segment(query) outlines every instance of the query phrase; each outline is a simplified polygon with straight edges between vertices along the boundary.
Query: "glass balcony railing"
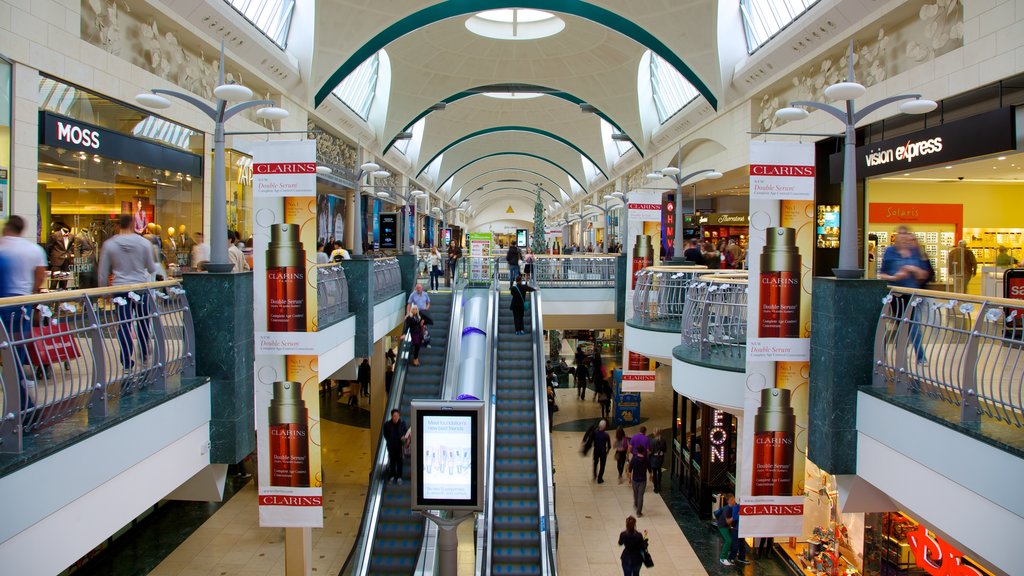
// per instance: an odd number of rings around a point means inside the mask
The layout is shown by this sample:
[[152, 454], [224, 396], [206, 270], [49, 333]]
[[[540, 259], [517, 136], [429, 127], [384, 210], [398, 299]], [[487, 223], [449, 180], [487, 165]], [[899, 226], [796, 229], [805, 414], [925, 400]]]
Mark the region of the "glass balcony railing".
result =
[[874, 381], [868, 392], [931, 417], [943, 420], [965, 432], [1024, 451], [1024, 303], [1011, 300], [892, 287], [885, 298], [876, 331], [874, 358]]
[[[531, 264], [523, 263], [520, 267], [520, 274], [529, 274], [531, 284], [545, 288], [614, 288], [616, 272], [616, 255], [557, 256], [536, 255]], [[497, 256], [495, 260], [498, 282], [507, 285], [511, 282], [510, 273], [510, 266], [503, 256]]]
[[745, 368], [747, 333], [747, 273], [702, 274], [687, 286], [681, 321], [682, 343], [672, 351], [675, 357], [686, 362], [732, 371], [743, 372]]

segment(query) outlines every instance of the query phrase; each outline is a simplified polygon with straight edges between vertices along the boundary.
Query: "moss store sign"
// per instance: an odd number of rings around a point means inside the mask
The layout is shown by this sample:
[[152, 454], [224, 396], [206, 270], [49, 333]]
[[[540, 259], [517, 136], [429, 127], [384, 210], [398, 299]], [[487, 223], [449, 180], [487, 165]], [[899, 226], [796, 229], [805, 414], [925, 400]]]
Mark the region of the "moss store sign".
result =
[[39, 120], [40, 144], [54, 147], [100, 155], [107, 158], [198, 177], [202, 177], [202, 160], [200, 156], [144, 140], [139, 139], [101, 127], [49, 112], [41, 111]]
[[[1016, 138], [1014, 109], [1006, 107], [962, 120], [950, 122], [904, 136], [858, 147], [855, 152], [858, 178], [864, 178], [921, 168], [934, 165], [1014, 150]], [[829, 157], [829, 176], [832, 183], [841, 183], [843, 172], [842, 151]]]

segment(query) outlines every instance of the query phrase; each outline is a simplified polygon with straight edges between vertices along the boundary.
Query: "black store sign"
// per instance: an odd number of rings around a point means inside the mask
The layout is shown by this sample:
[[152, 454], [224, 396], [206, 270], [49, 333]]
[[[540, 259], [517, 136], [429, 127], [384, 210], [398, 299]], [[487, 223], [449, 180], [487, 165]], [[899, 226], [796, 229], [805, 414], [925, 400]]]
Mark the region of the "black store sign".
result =
[[108, 158], [198, 177], [202, 177], [202, 160], [200, 156], [132, 137], [97, 126], [41, 110], [40, 115], [40, 144], [99, 155]]
[[380, 248], [397, 248], [397, 241], [398, 235], [397, 231], [398, 223], [398, 213], [380, 213], [379, 218], [380, 244]]
[[[1015, 114], [1013, 108], [1006, 107], [965, 119], [951, 122], [903, 136], [856, 148], [857, 176], [863, 178], [893, 173], [1014, 150], [1016, 146]], [[829, 156], [830, 182], [840, 183], [843, 175], [843, 152]]]

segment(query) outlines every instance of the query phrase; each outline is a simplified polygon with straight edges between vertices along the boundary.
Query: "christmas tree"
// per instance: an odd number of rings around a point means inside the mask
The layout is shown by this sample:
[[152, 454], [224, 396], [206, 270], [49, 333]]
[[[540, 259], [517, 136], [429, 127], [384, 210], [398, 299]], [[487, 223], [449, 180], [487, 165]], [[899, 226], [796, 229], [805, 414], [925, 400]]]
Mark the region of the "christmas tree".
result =
[[533, 239], [531, 245], [532, 249], [535, 254], [545, 254], [545, 231], [544, 208], [541, 196], [541, 188], [538, 184], [536, 194], [533, 234]]

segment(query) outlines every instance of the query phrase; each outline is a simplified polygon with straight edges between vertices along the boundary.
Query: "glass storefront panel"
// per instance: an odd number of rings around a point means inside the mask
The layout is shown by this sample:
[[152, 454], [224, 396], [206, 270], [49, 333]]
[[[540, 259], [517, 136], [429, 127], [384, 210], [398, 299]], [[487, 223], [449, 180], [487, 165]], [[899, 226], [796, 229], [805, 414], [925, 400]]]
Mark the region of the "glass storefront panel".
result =
[[[156, 237], [165, 267], [172, 275], [189, 268], [196, 233], [203, 229], [202, 157], [192, 152], [201, 152], [202, 136], [189, 129], [50, 78], [40, 79], [40, 136], [37, 191], [39, 220], [38, 241], [46, 246], [54, 288], [90, 287], [95, 281], [94, 268], [101, 243], [115, 233], [118, 214], [133, 213], [136, 232]], [[193, 151], [193, 143], [201, 148]]]
[[0, 58], [0, 219], [6, 220], [9, 213], [10, 200], [11, 154], [11, 124], [12, 98], [11, 86], [12, 68], [10, 63]]
[[226, 171], [227, 213], [228, 229], [238, 232], [240, 238], [244, 241], [252, 237], [252, 157], [234, 150], [225, 150], [225, 157]]

